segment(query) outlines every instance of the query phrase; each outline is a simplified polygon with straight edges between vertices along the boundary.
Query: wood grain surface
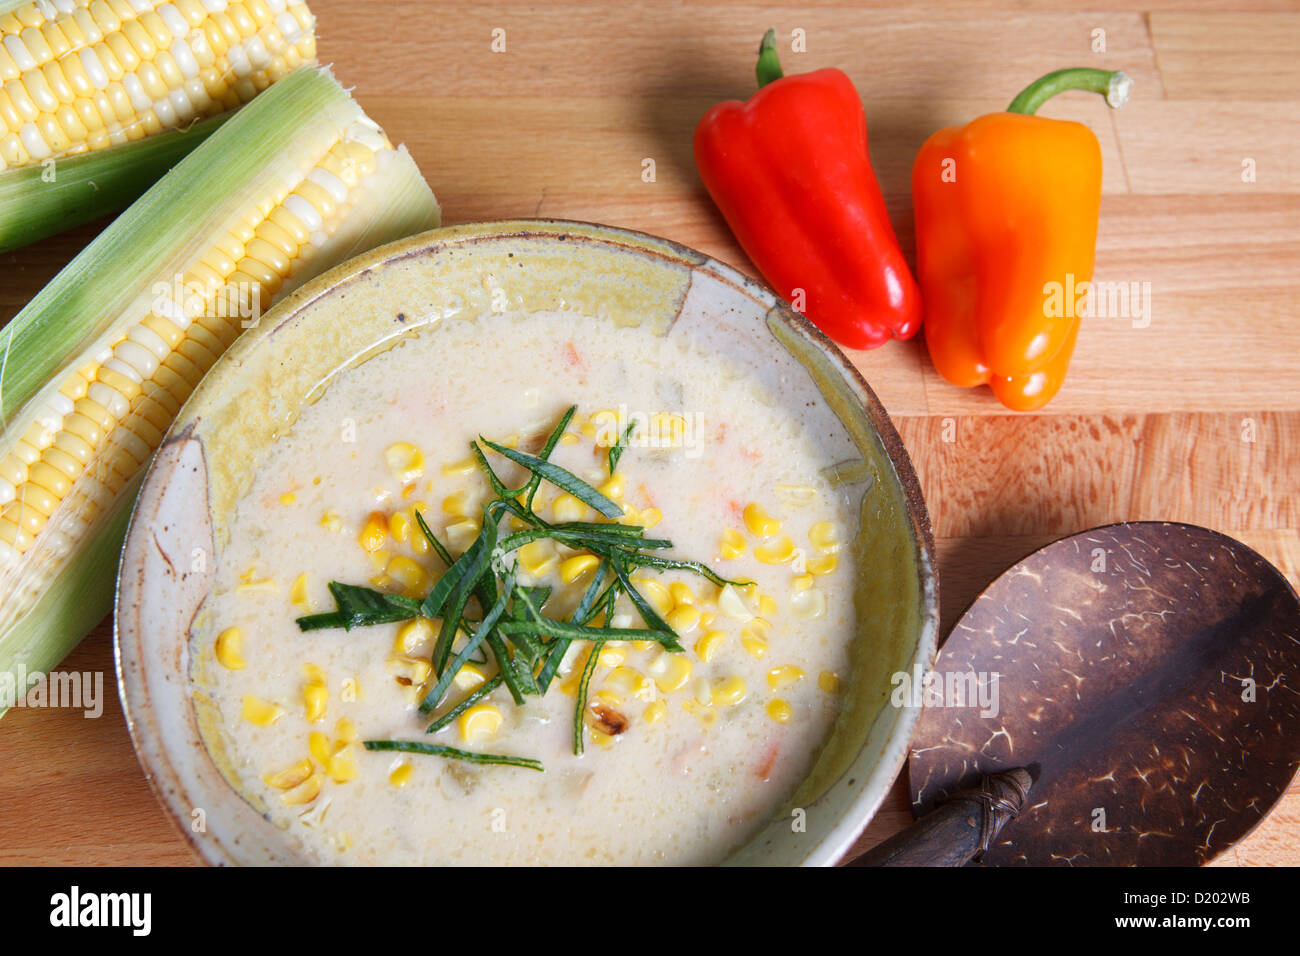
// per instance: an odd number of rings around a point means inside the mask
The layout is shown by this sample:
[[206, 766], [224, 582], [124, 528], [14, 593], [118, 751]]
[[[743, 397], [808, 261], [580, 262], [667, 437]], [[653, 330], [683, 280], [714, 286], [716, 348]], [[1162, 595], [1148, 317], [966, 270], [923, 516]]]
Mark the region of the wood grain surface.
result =
[[[1086, 121], [1098, 135], [1106, 162], [1096, 279], [1151, 284], [1147, 317], [1088, 319], [1064, 390], [1041, 415], [1009, 415], [984, 390], [958, 390], [940, 379], [917, 341], [852, 356], [894, 417], [920, 475], [938, 539], [945, 630], [988, 582], [1017, 559], [1058, 536], [1129, 518], [1184, 520], [1235, 535], [1300, 581], [1300, 325], [1293, 313], [1300, 282], [1300, 9], [1290, 2], [1166, 0], [1079, 13], [1057, 0], [1021, 0], [1004, 8], [958, 1], [878, 7], [860, 3], [354, 3], [314, 0], [321, 57], [392, 137], [407, 144], [442, 202], [445, 222], [535, 215], [598, 221], [667, 236], [753, 272], [698, 182], [689, 147], [695, 122], [711, 103], [752, 93], [754, 50], [765, 27], [806, 31], [806, 53], [782, 53], [788, 73], [836, 64], [853, 76], [866, 106], [874, 160], [901, 240], [911, 254], [910, 164], [923, 139], [936, 128], [1000, 109], [1031, 79], [1064, 65], [1124, 68], [1136, 81], [1130, 105], [1112, 112], [1097, 98], [1075, 93], [1048, 104], [1043, 114]], [[68, 659], [63, 668], [104, 673], [108, 702], [98, 721], [71, 711], [13, 710], [0, 724], [0, 864], [184, 864], [193, 859], [155, 802], [136, 761], [115, 694], [110, 630], [105, 623]], [[0, 257], [0, 320], [9, 318], [103, 226], [99, 224]], [[1269, 818], [1215, 864], [1300, 864], [1300, 784], [1294, 783]], [[911, 821], [901, 782], [858, 841], [864, 849]], [[505, 30], [506, 52], [489, 48], [496, 28]], [[654, 182], [641, 178], [645, 158], [655, 160]], [[1092, 50], [1101, 29], [1106, 52]]]

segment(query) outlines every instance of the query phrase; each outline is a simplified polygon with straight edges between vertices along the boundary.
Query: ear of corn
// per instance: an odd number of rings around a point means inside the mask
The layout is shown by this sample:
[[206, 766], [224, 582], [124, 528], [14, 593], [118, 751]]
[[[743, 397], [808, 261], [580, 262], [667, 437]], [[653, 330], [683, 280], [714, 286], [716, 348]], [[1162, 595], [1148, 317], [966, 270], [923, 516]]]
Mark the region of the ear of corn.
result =
[[132, 206], [45, 288], [0, 334], [0, 673], [23, 663], [29, 672], [49, 670], [109, 611], [118, 549], [141, 471], [192, 388], [248, 321], [286, 291], [351, 255], [439, 224], [437, 202], [404, 148], [394, 148], [327, 71], [305, 67], [281, 81], [236, 115]]
[[123, 207], [215, 128], [212, 122], [182, 134], [196, 122], [234, 110], [301, 64], [315, 62], [314, 17], [300, 0], [0, 0], [0, 252]]

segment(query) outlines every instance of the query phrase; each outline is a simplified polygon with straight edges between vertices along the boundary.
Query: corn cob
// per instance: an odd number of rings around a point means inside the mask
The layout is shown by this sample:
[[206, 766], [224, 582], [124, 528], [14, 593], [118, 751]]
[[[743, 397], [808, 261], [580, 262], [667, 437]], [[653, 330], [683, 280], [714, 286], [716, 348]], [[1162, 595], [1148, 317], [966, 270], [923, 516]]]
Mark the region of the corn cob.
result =
[[[300, 0], [0, 0], [0, 199], [22, 188], [22, 200], [0, 205], [0, 251], [123, 206], [215, 128], [210, 123], [195, 135], [181, 135], [197, 121], [233, 110], [301, 64], [315, 62], [314, 17]], [[136, 168], [134, 144], [168, 131], [176, 131], [145, 154], [155, 165]], [[113, 150], [99, 162], [87, 162], [94, 153]]]
[[0, 673], [22, 664], [32, 673], [53, 667], [108, 610], [125, 519], [145, 464], [195, 384], [251, 318], [291, 288], [351, 255], [438, 224], [437, 202], [404, 149], [395, 148], [326, 71], [304, 66], [239, 112], [122, 215], [0, 333]]

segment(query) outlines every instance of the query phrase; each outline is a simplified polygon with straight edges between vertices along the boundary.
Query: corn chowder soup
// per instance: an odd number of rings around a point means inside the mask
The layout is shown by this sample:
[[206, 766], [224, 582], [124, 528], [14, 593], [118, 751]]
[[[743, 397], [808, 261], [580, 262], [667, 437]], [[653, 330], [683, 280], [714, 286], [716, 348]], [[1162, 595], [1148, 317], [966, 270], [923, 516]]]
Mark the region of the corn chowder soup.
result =
[[688, 339], [569, 314], [491, 314], [430, 328], [340, 374], [252, 466], [252, 484], [228, 522], [210, 594], [194, 621], [190, 639], [194, 683], [217, 716], [210, 747], [223, 751], [231, 781], [257, 809], [289, 833], [306, 859], [324, 863], [467, 864], [701, 864], [721, 861], [785, 807], [833, 729], [854, 630], [850, 541], [857, 525], [851, 500], [825, 477], [835, 463], [778, 396]]

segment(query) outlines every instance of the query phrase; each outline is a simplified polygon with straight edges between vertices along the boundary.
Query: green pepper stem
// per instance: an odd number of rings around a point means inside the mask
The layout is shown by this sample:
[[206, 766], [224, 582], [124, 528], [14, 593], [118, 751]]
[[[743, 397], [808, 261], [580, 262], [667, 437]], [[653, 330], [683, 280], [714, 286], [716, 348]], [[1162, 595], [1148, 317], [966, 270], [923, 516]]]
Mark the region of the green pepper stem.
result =
[[765, 34], [760, 44], [759, 55], [756, 67], [756, 73], [758, 84], [760, 88], [784, 77], [776, 46], [776, 28], [770, 28]]
[[1122, 71], [1108, 71], [1090, 68], [1067, 68], [1050, 73], [1033, 82], [1017, 95], [1008, 108], [1008, 112], [1032, 115], [1049, 99], [1062, 92], [1070, 90], [1080, 90], [1098, 93], [1104, 95], [1109, 106], [1119, 108], [1127, 101], [1132, 83], [1131, 79]]

